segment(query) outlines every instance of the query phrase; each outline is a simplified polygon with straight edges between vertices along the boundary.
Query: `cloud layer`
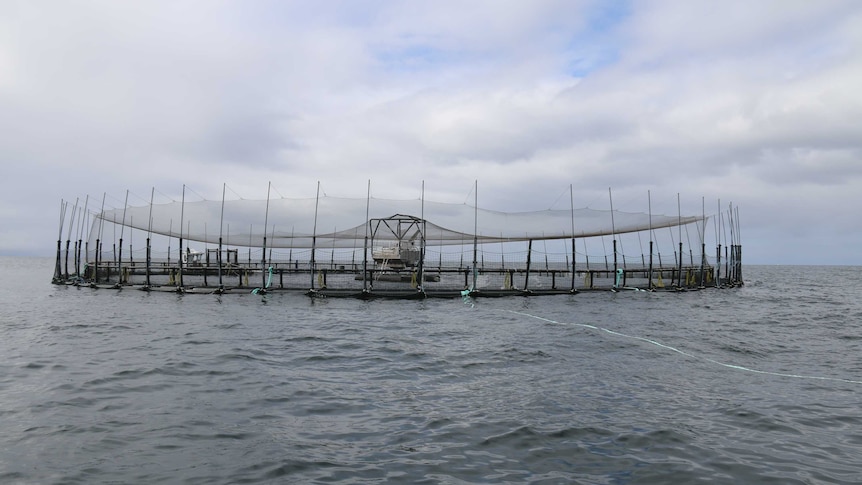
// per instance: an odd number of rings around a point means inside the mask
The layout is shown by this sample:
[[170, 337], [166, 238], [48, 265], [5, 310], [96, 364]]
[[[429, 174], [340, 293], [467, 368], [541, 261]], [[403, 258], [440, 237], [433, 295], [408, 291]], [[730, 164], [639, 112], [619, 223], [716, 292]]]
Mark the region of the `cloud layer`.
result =
[[617, 209], [645, 211], [649, 190], [655, 210], [674, 213], [679, 192], [686, 213], [714, 212], [719, 200], [740, 205], [743, 241], [748, 262], [861, 264], [862, 220], [857, 214], [862, 184], [862, 51], [862, 9], [857, 2], [580, 2], [547, 0], [503, 6], [498, 2], [268, 2], [16, 2], [0, 5], [0, 157], [3, 161], [0, 253], [52, 254], [60, 200], [109, 193], [109, 205], [119, 206], [127, 188], [144, 204], [152, 188], [176, 197], [184, 183], [207, 198], [219, 198], [223, 182], [245, 198], [264, 198], [268, 181], [284, 196], [314, 196], [317, 180], [329, 195], [364, 196], [368, 179], [379, 197], [417, 197], [424, 180], [428, 198], [461, 202], [478, 179], [482, 206], [505, 211], [549, 208], [573, 184], [576, 205], [606, 208], [608, 188], [612, 186]]

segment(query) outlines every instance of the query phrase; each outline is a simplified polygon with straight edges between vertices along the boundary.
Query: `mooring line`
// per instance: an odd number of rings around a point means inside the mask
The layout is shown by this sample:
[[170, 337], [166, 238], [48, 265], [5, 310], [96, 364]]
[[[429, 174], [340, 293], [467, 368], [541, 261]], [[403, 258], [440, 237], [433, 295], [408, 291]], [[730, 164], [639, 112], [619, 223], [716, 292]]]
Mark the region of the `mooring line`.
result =
[[856, 380], [832, 377], [802, 375], [776, 372], [754, 369], [738, 365], [721, 362], [708, 357], [694, 355], [690, 353], [648, 338], [632, 335], [630, 335], [593, 325], [580, 323], [560, 322], [528, 313], [511, 310], [505, 310], [507, 312], [532, 318], [554, 324], [563, 325], [570, 325], [577, 326], [603, 332], [617, 336], [643, 341], [659, 347], [672, 351], [690, 358], [704, 360], [708, 362], [732, 369], [754, 373], [775, 376], [802, 379], [833, 381], [856, 384], [862, 384], [862, 381]]

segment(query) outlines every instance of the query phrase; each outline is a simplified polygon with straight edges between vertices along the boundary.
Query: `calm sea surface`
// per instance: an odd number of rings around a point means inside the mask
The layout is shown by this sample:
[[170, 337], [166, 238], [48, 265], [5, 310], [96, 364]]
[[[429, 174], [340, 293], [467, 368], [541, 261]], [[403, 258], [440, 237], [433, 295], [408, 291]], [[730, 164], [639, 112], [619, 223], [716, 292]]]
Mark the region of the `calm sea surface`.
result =
[[75, 484], [114, 483], [413, 483], [444, 484], [487, 483], [861, 483], [862, 475], [862, 268], [746, 266], [744, 288], [679, 293], [607, 292], [525, 298], [405, 301], [313, 300], [299, 294], [189, 295], [52, 286], [52, 259], [0, 258], [0, 483]]

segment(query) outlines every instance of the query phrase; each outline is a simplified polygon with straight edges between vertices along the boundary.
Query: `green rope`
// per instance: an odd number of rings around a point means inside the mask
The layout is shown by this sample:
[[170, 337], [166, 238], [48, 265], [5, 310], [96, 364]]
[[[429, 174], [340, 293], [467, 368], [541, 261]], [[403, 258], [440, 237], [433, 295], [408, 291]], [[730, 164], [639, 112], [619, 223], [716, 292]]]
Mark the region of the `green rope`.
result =
[[254, 294], [258, 294], [259, 292], [268, 288], [271, 286], [274, 269], [273, 266], [269, 266], [268, 269], [268, 277], [265, 285], [264, 288], [257, 288], [253, 289], [251, 293]]

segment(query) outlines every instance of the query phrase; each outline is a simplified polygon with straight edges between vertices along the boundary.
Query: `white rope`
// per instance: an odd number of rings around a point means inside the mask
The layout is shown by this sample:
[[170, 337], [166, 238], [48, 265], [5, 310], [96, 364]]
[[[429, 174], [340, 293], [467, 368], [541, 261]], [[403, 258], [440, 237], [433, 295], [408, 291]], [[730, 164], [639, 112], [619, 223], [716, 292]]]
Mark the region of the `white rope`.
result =
[[724, 363], [708, 357], [704, 357], [695, 355], [648, 338], [630, 335], [593, 325], [578, 323], [565, 323], [526, 313], [512, 310], [506, 310], [507, 312], [536, 319], [550, 323], [561, 325], [570, 325], [577, 326], [603, 332], [617, 336], [643, 341], [649, 343], [658, 347], [666, 349], [691, 358], [704, 360], [714, 364], [729, 368], [753, 373], [783, 377], [802, 379], [821, 380], [841, 382], [856, 384], [862, 384], [862, 381], [858, 380], [847, 379], [831, 377], [817, 376], [783, 373], [759, 370], [733, 364]]

